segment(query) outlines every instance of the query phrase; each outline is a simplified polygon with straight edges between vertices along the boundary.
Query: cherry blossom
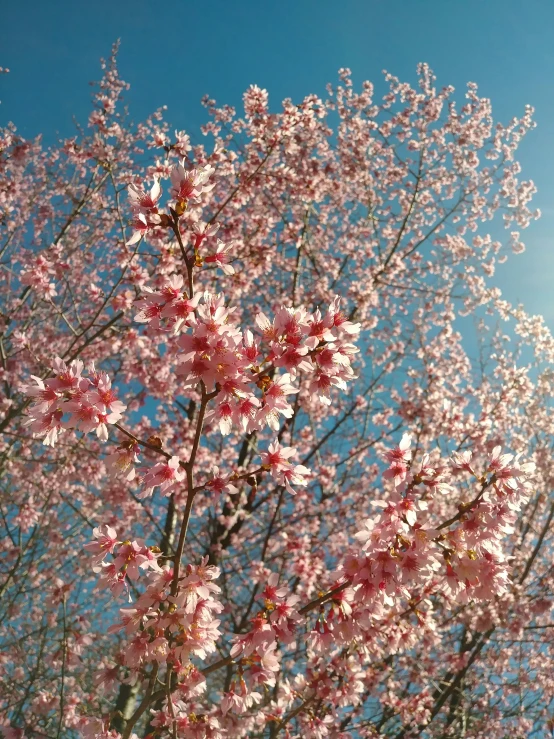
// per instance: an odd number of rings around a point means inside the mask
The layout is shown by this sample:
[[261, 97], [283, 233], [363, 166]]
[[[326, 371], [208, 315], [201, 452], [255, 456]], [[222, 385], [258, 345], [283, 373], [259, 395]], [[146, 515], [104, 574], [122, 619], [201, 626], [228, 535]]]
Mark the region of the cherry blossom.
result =
[[166, 462], [156, 464], [146, 472], [142, 478], [143, 490], [140, 497], [144, 497], [152, 495], [154, 488], [159, 486], [161, 492], [167, 495], [173, 490], [176, 485], [184, 479], [184, 473], [180, 468], [180, 460], [178, 456], [173, 456]]
[[134, 127], [123, 113], [127, 84], [120, 79], [114, 54], [104, 65], [87, 126], [50, 148], [8, 126], [0, 131], [0, 207], [5, 270], [0, 319], [1, 484], [0, 629], [0, 731], [6, 736], [160, 737], [222, 739], [262, 736], [351, 737], [536, 737], [551, 730], [552, 522], [552, 419], [554, 340], [545, 320], [509, 303], [496, 280], [495, 265], [523, 251], [523, 230], [538, 214], [530, 205], [536, 187], [522, 176], [516, 149], [534, 125], [532, 108], [503, 125], [472, 83], [462, 94], [438, 84], [427, 65], [419, 65], [415, 85], [386, 74], [383, 97], [344, 68], [324, 93], [270, 105], [268, 91], [250, 86], [239, 111], [205, 97], [206, 121], [200, 138], [169, 125], [162, 108]]

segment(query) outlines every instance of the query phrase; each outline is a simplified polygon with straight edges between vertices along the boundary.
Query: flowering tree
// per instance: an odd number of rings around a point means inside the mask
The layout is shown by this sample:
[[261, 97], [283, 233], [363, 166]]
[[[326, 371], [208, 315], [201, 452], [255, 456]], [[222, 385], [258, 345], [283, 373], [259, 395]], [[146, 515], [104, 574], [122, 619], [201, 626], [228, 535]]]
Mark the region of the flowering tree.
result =
[[[207, 99], [206, 146], [167, 126], [161, 110], [136, 127], [120, 111], [124, 89], [112, 56], [97, 91], [86, 131], [50, 150], [20, 137], [11, 125], [0, 133], [1, 335], [1, 430], [0, 731], [11, 737], [355, 737], [544, 737], [553, 708], [551, 627], [552, 555], [552, 424], [549, 408], [554, 382], [554, 342], [542, 320], [508, 304], [490, 281], [496, 262], [523, 249], [519, 232], [538, 214], [528, 209], [534, 186], [520, 179], [514, 151], [532, 124], [532, 109], [506, 126], [493, 123], [490, 104], [469, 84], [464, 106], [455, 106], [453, 88], [436, 89], [429, 68], [420, 66], [416, 89], [387, 74], [388, 91], [379, 103], [369, 82], [356, 94], [347, 69], [324, 101], [313, 95], [271, 114], [266, 91], [251, 86], [244, 95], [244, 115]], [[501, 214], [510, 238], [497, 240], [480, 228]], [[461, 341], [470, 314], [479, 322], [478, 342]]]

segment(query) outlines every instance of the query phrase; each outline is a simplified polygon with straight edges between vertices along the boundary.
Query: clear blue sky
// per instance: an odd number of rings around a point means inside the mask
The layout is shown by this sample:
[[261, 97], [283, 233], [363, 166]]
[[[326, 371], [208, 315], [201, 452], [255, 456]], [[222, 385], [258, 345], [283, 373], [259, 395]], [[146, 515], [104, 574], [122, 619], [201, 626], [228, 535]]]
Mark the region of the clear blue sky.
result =
[[434, 70], [440, 86], [452, 83], [463, 97], [465, 81], [478, 82], [481, 93], [492, 99], [495, 117], [505, 121], [521, 113], [526, 102], [535, 106], [538, 126], [521, 148], [519, 157], [527, 177], [533, 179], [540, 190], [535, 202], [544, 217], [523, 234], [529, 250], [500, 269], [495, 279], [509, 300], [522, 300], [530, 311], [544, 314], [554, 330], [554, 30], [554, 0], [233, 0], [175, 0], [171, 3], [132, 0], [4, 0], [0, 14], [0, 66], [11, 68], [10, 75], [0, 75], [0, 125], [11, 119], [25, 136], [44, 132], [47, 142], [72, 133], [72, 116], [84, 122], [89, 111], [90, 81], [99, 78], [99, 57], [108, 55], [112, 41], [121, 37], [120, 67], [123, 78], [132, 84], [129, 99], [132, 117], [137, 121], [162, 104], [168, 104], [167, 119], [178, 128], [194, 133], [205, 119], [199, 100], [207, 92], [219, 102], [239, 106], [243, 90], [252, 82], [268, 89], [275, 106], [284, 96], [298, 99], [310, 92], [323, 94], [325, 83], [335, 80], [338, 67], [349, 66], [357, 82], [367, 78], [379, 84], [383, 68], [405, 80], [414, 81], [416, 63], [426, 60]]

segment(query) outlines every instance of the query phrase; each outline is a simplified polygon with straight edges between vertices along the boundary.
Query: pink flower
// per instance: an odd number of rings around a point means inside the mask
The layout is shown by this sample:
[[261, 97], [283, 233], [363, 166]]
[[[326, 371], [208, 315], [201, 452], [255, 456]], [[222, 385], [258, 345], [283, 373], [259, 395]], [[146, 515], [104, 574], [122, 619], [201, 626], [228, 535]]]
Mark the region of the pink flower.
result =
[[160, 322], [163, 306], [156, 302], [148, 302], [144, 300], [141, 305], [141, 309], [134, 318], [135, 321], [139, 323], [146, 323], [150, 324], [151, 328], [155, 330], [160, 328]]
[[132, 223], [133, 233], [131, 237], [125, 244], [127, 246], [133, 245], [142, 239], [154, 226], [159, 224], [160, 220], [158, 216], [151, 215], [149, 218], [143, 213], [136, 214]]
[[331, 405], [331, 401], [330, 392], [333, 387], [337, 387], [343, 390], [347, 388], [346, 382], [339, 377], [330, 375], [320, 371], [319, 371], [314, 374], [310, 380], [310, 384], [309, 389], [310, 393], [316, 395], [322, 404], [329, 406]]
[[109, 472], [114, 475], [123, 474], [126, 480], [130, 481], [134, 479], [136, 474], [134, 466], [138, 461], [138, 455], [140, 447], [132, 440], [120, 446], [114, 453], [108, 454], [104, 461]]
[[204, 239], [208, 238], [216, 234], [220, 227], [218, 223], [213, 223], [209, 225], [201, 221], [193, 224], [192, 228], [195, 235], [194, 249], [197, 251], [200, 247]]
[[132, 641], [130, 642], [125, 650], [124, 661], [128, 667], [138, 667], [147, 656], [149, 648], [149, 636], [146, 632], [142, 632], [136, 635]]
[[108, 553], [113, 553], [115, 548], [119, 543], [115, 529], [105, 524], [93, 529], [93, 535], [97, 540], [84, 545], [84, 549], [94, 555], [93, 563], [96, 565], [103, 561]]
[[230, 481], [230, 478], [219, 475], [219, 467], [213, 466], [211, 472], [210, 476], [204, 486], [216, 496], [219, 497], [222, 493], [235, 494], [239, 491]]
[[150, 191], [148, 192], [134, 184], [130, 184], [128, 187], [128, 192], [129, 202], [133, 211], [147, 213], [156, 208], [162, 192], [159, 182], [160, 181], [156, 179]]
[[232, 244], [225, 245], [222, 241], [218, 239], [216, 253], [208, 255], [204, 257], [204, 262], [207, 264], [214, 264], [222, 269], [225, 275], [231, 275], [235, 273], [235, 269], [229, 262], [230, 257], [229, 253], [233, 246]]
[[[220, 569], [214, 566], [208, 565], [208, 557], [204, 557], [199, 565], [188, 565], [177, 596], [170, 598], [170, 600], [187, 613], [191, 614], [196, 612], [202, 602], [210, 611], [216, 604], [211, 602], [214, 595], [220, 592], [220, 588], [213, 581], [219, 577], [220, 573]], [[206, 613], [204, 615], [208, 616], [210, 614]]]
[[290, 468], [290, 464], [287, 459], [295, 454], [295, 449], [291, 447], [281, 447], [280, 443], [276, 441], [269, 445], [267, 452], [261, 454], [262, 466], [273, 474]]
[[246, 683], [242, 679], [241, 684], [243, 688], [242, 694], [237, 693], [232, 688], [230, 692], [225, 693], [221, 702], [221, 711], [224, 716], [230, 711], [237, 713], [242, 713], [261, 701], [262, 697], [261, 693], [249, 691], [246, 687]]
[[328, 314], [325, 318], [322, 318], [320, 311], [316, 310], [309, 320], [309, 332], [305, 342], [310, 349], [314, 349], [318, 346], [320, 342], [330, 342], [334, 341], [336, 337], [331, 330], [334, 327], [333, 316]]
[[466, 471], [473, 474], [473, 470], [471, 464], [472, 457], [472, 453], [469, 449], [461, 452], [453, 452], [452, 455], [453, 469], [455, 470]]
[[307, 357], [309, 350], [307, 346], [300, 346], [288, 345], [279, 355], [274, 361], [275, 367], [283, 367], [287, 369], [292, 379], [295, 379], [298, 371], [310, 372], [313, 366], [311, 361]]
[[97, 567], [92, 569], [101, 572], [97, 587], [99, 588], [108, 587], [114, 597], [118, 597], [122, 592], [128, 588], [126, 580], [126, 573], [117, 569], [113, 563], [108, 563], [101, 561]]
[[28, 396], [36, 399], [33, 405], [33, 410], [40, 414], [48, 412], [59, 402], [60, 396], [54, 388], [46, 386], [41, 378], [31, 375], [31, 378], [35, 381], [37, 386], [26, 385], [22, 387], [22, 392]]
[[171, 195], [178, 201], [194, 201], [199, 199], [202, 193], [210, 191], [215, 186], [214, 183], [209, 184], [208, 180], [215, 170], [212, 166], [208, 165], [201, 169], [195, 169], [187, 170], [183, 167], [186, 161], [184, 158], [182, 163], [174, 166], [170, 173], [171, 185]]
[[139, 568], [144, 569], [149, 568], [157, 572], [162, 572], [157, 562], [160, 553], [155, 553], [150, 549], [140, 544], [136, 541], [130, 542], [123, 542], [118, 548], [114, 561], [114, 565], [117, 569], [125, 571], [127, 575], [135, 580], [139, 575]]
[[225, 436], [231, 432], [233, 424], [233, 419], [235, 415], [235, 407], [233, 403], [224, 398], [217, 406], [215, 409], [206, 413], [206, 422], [215, 423], [219, 428], [222, 435]]
[[340, 310], [340, 297], [336, 297], [329, 309], [328, 316], [335, 328], [352, 336], [359, 334], [361, 328], [359, 323], [353, 323], [344, 316]]
[[258, 417], [263, 424], [264, 420], [272, 429], [279, 430], [279, 414], [287, 418], [293, 417], [293, 408], [286, 399], [286, 396], [294, 393], [298, 393], [298, 388], [293, 387], [290, 383], [291, 376], [288, 372], [279, 376], [269, 385], [264, 394], [264, 404], [259, 412]]
[[411, 458], [411, 454], [410, 450], [411, 444], [411, 436], [405, 432], [398, 446], [384, 453], [384, 457], [390, 464], [389, 469], [385, 471], [384, 476], [387, 479], [393, 479], [396, 486], [402, 483], [406, 477], [408, 469], [408, 464]]
[[299, 338], [309, 332], [310, 317], [305, 308], [280, 307], [276, 312], [275, 317], [275, 325], [280, 335], [284, 337], [288, 343], [294, 343], [297, 336]]
[[[45, 435], [44, 444], [53, 446], [64, 428], [81, 429], [85, 434], [95, 429], [99, 439], [108, 440], [107, 424], [114, 424], [120, 419], [126, 406], [116, 399], [109, 377], [103, 372], [97, 373], [93, 363], [89, 369], [89, 377], [83, 377], [83, 363], [79, 361], [72, 362], [69, 367], [61, 359], [57, 358], [53, 362], [56, 376], [43, 383], [36, 377], [37, 387], [25, 386], [24, 391], [29, 395], [37, 399], [30, 409], [29, 414], [31, 418], [26, 423], [34, 433]], [[63, 419], [65, 413], [69, 414], [69, 418]]]
[[284, 485], [288, 492], [295, 496], [296, 492], [291, 485], [298, 485], [305, 486], [308, 484], [305, 476], [310, 474], [310, 470], [302, 465], [293, 466], [287, 459], [296, 453], [295, 449], [290, 447], [282, 447], [277, 441], [270, 444], [266, 453], [261, 454], [262, 466], [269, 471], [272, 476], [279, 484]]
[[[275, 652], [278, 645], [275, 642], [264, 647], [266, 648], [258, 648], [258, 652], [260, 656], [260, 668], [266, 673], [272, 673], [279, 672], [280, 668], [280, 664], [279, 659]], [[270, 681], [274, 680], [274, 676], [267, 675], [266, 681], [271, 684]]]
[[179, 330], [184, 322], [195, 312], [201, 297], [201, 293], [197, 293], [192, 299], [182, 297], [170, 303], [168, 303], [161, 309], [160, 316], [163, 318], [170, 318], [174, 319], [173, 328], [175, 332]]
[[255, 364], [257, 359], [260, 355], [259, 350], [252, 333], [250, 330], [245, 330], [243, 337], [243, 348], [242, 352], [245, 359], [251, 364]]
[[279, 577], [278, 573], [271, 573], [264, 589], [259, 597], [272, 603], [273, 604], [278, 600], [282, 599], [287, 593], [287, 588], [283, 587], [278, 587]]
[[103, 376], [99, 382], [96, 390], [90, 392], [89, 396], [92, 403], [103, 413], [108, 415], [108, 423], [116, 423], [122, 416], [123, 411], [126, 409], [126, 405], [119, 401], [114, 391], [111, 387], [111, 381], [108, 376]]
[[155, 487], [160, 486], [160, 491], [167, 495], [172, 491], [176, 484], [184, 479], [184, 473], [180, 468], [180, 461], [178, 456], [172, 456], [168, 461], [157, 464], [146, 473], [142, 479], [144, 488], [139, 497], [143, 498], [151, 495]]
[[280, 660], [276, 653], [277, 645], [274, 641], [273, 643], [261, 646], [256, 653], [249, 658], [250, 668], [248, 675], [248, 683], [252, 686], [262, 685], [270, 687], [274, 686], [276, 682], [276, 674], [280, 669]]
[[306, 476], [310, 474], [310, 470], [302, 465], [296, 465], [282, 471], [274, 477], [276, 480], [285, 486], [286, 490], [291, 494], [295, 496], [296, 492], [292, 485], [306, 487], [308, 483]]
[[57, 356], [53, 361], [53, 370], [56, 374], [55, 377], [46, 381], [47, 386], [61, 392], [74, 391], [86, 389], [88, 385], [88, 381], [84, 380], [84, 388], [82, 374], [84, 367], [83, 361], [77, 360], [72, 361], [69, 366]]
[[32, 260], [28, 267], [20, 271], [20, 277], [21, 283], [30, 287], [42, 297], [47, 300], [54, 298], [57, 294], [55, 282], [50, 281], [55, 272], [54, 265], [42, 255], [40, 254]]
[[114, 730], [110, 730], [110, 719], [105, 719], [82, 717], [79, 721], [78, 728], [81, 735], [86, 739], [119, 739], [121, 735]]
[[255, 396], [251, 395], [248, 397], [239, 399], [235, 406], [235, 419], [237, 424], [241, 427], [244, 432], [250, 432], [258, 428], [259, 426], [258, 412], [260, 407], [260, 402]]
[[129, 185], [128, 190], [129, 201], [134, 214], [133, 229], [133, 235], [126, 243], [126, 245], [133, 245], [143, 238], [150, 229], [160, 224], [161, 220], [157, 210], [157, 204], [161, 196], [161, 187], [157, 179], [148, 193], [143, 189], [133, 184]]
[[235, 643], [230, 652], [231, 657], [235, 658], [241, 655], [246, 658], [261, 646], [262, 650], [275, 641], [275, 634], [273, 629], [263, 616], [257, 616], [252, 621], [252, 628], [246, 635], [236, 635], [232, 637]]
[[[43, 443], [46, 446], [54, 446], [59, 436], [66, 431], [62, 424], [63, 412], [61, 408], [49, 413], [37, 415], [37, 417], [32, 416], [23, 424], [30, 427], [31, 431], [39, 436], [44, 436]], [[32, 407], [29, 414], [33, 413]]]
[[275, 324], [275, 321], [270, 321], [263, 312], [260, 312], [256, 315], [255, 320], [256, 324], [262, 332], [265, 340], [269, 342], [274, 342], [279, 340], [280, 334], [278, 329]]

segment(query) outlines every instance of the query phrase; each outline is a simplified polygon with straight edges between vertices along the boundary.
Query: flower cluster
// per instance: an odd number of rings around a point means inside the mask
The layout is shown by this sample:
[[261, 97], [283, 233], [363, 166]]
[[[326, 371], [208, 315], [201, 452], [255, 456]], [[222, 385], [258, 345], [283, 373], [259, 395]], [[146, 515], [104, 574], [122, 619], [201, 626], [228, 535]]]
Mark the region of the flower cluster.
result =
[[185, 206], [189, 201], [194, 202], [200, 199], [201, 194], [211, 191], [215, 185], [209, 182], [210, 177], [215, 171], [213, 167], [209, 165], [203, 168], [197, 169], [185, 169], [186, 159], [183, 159], [182, 162], [174, 166], [170, 172], [171, 188], [171, 193], [176, 201], [177, 205]]
[[[172, 221], [170, 216], [159, 212], [158, 206], [162, 193], [160, 183], [157, 178], [150, 190], [134, 184], [129, 185], [129, 201], [133, 214], [133, 233], [126, 245], [135, 244], [154, 228], [163, 225], [169, 225]], [[198, 201], [203, 193], [209, 192], [215, 186], [209, 180], [215, 169], [209, 165], [200, 169], [185, 169], [186, 159], [183, 159], [182, 163], [175, 165], [170, 172], [171, 187], [170, 192], [175, 201], [175, 205], [172, 211], [175, 215], [180, 215], [186, 210], [188, 203]], [[216, 253], [225, 252], [223, 244]], [[202, 238], [195, 245], [196, 250]], [[203, 236], [210, 235], [208, 230]], [[217, 228], [210, 231], [216, 232]]]
[[[358, 350], [348, 339], [360, 332], [359, 326], [346, 319], [340, 312], [340, 300], [336, 298], [323, 318], [317, 309], [312, 315], [304, 309], [279, 308], [272, 322], [261, 312], [255, 319], [261, 335], [259, 341], [249, 329], [242, 331], [232, 320], [233, 308], [226, 307], [223, 295], [204, 293], [202, 304], [198, 293], [191, 300], [182, 289], [183, 279], [174, 275], [158, 292], [146, 288], [135, 321], [149, 324], [152, 329], [178, 333], [177, 344], [182, 353], [179, 371], [185, 378], [184, 388], [193, 389], [201, 381], [209, 388], [219, 388], [217, 406], [205, 417], [225, 435], [234, 428], [249, 432], [268, 426], [275, 430], [279, 430], [279, 415], [289, 419], [293, 413], [293, 407], [286, 397], [299, 391], [291, 384], [302, 371], [311, 379], [309, 389], [325, 404], [330, 404], [330, 392], [333, 387], [346, 389], [346, 382], [354, 377], [350, 359]], [[285, 369], [283, 376], [277, 373], [277, 369]], [[255, 392], [256, 387], [262, 394], [261, 399]]]
[[[381, 618], [384, 608], [392, 608], [400, 598], [412, 599], [414, 592], [423, 592], [432, 585], [454, 601], [465, 603], [471, 600], [487, 600], [506, 592], [508, 577], [508, 559], [502, 548], [502, 539], [512, 530], [515, 514], [527, 500], [530, 487], [529, 478], [535, 468], [532, 463], [521, 464], [512, 455], [500, 453], [500, 446], [493, 449], [484, 464], [485, 470], [476, 475], [469, 452], [455, 454], [450, 465], [430, 462], [429, 455], [425, 455], [415, 471], [410, 449], [411, 437], [405, 434], [399, 445], [383, 455], [390, 465], [384, 476], [393, 481], [394, 489], [385, 500], [373, 502], [383, 510], [377, 519], [368, 519], [356, 538], [362, 545], [360, 550], [347, 555], [337, 572], [338, 591], [334, 603], [340, 602], [338, 626], [336, 613], [324, 626], [321, 621], [312, 636], [312, 644], [322, 646], [337, 639], [344, 627], [339, 625], [352, 618], [359, 625], [369, 624], [368, 617]], [[441, 524], [435, 523], [431, 511], [435, 494], [450, 494], [453, 490], [454, 474], [461, 471], [469, 473], [477, 483], [477, 494], [471, 502], [458, 504], [457, 513]]]
[[95, 432], [99, 439], [105, 442], [108, 438], [107, 425], [117, 423], [121, 418], [126, 406], [119, 401], [111, 385], [111, 380], [105, 372], [96, 370], [93, 362], [88, 368], [88, 376], [84, 376], [84, 363], [76, 359], [68, 366], [63, 360], [56, 358], [53, 363], [54, 377], [43, 381], [40, 377], [32, 376], [36, 384], [23, 386], [23, 392], [34, 401], [29, 410], [30, 417], [26, 423], [37, 436], [44, 436], [44, 444], [54, 446], [59, 436], [67, 429], [79, 430], [84, 433]]
[[147, 470], [145, 474], [142, 478], [142, 483], [144, 487], [141, 493], [140, 497], [147, 497], [152, 494], [154, 488], [159, 486], [162, 493], [167, 496], [172, 492], [176, 484], [184, 479], [185, 474], [180, 465], [180, 461], [178, 456], [173, 456], [165, 462], [159, 463]]
[[129, 185], [129, 200], [133, 213], [133, 233], [131, 238], [127, 241], [127, 245], [132, 245], [136, 243], [145, 236], [148, 231], [155, 227], [160, 225], [161, 219], [157, 205], [162, 193], [161, 187], [157, 179], [151, 188], [148, 192], [142, 188], [133, 184]]
[[150, 566], [153, 571], [150, 575], [148, 587], [131, 607], [120, 609], [121, 623], [111, 627], [112, 631], [124, 630], [129, 639], [123, 658], [124, 664], [133, 670], [137, 670], [148, 662], [169, 663], [180, 678], [184, 695], [194, 686], [200, 693], [204, 688], [204, 679], [195, 672], [190, 660], [193, 655], [203, 659], [216, 650], [216, 641], [220, 635], [219, 620], [215, 617], [223, 609], [216, 597], [221, 589], [213, 582], [219, 575], [219, 568], [208, 565], [206, 557], [199, 565], [188, 565], [179, 577], [177, 590], [171, 587], [174, 583], [174, 572], [168, 567]]
[[251, 620], [251, 628], [246, 634], [234, 636], [234, 645], [231, 650], [231, 657], [243, 660], [248, 667], [247, 671], [241, 669], [239, 680], [232, 683], [230, 691], [224, 695], [221, 709], [224, 714], [230, 711], [240, 713], [261, 700], [261, 694], [254, 688], [275, 685], [275, 675], [280, 669], [278, 656], [276, 652], [278, 640], [282, 645], [290, 645], [294, 643], [297, 623], [302, 620], [296, 609], [299, 597], [288, 593], [288, 588], [278, 586], [279, 576], [273, 572], [269, 577], [265, 587], [257, 599], [262, 601], [263, 609]]
[[112, 475], [123, 475], [128, 482], [135, 478], [136, 472], [135, 466], [139, 459], [139, 452], [140, 448], [137, 442], [133, 439], [129, 439], [123, 443], [113, 452], [107, 455], [104, 461], [107, 469]]
[[354, 375], [351, 365], [351, 357], [360, 350], [348, 340], [360, 333], [360, 325], [353, 323], [344, 316], [340, 309], [340, 298], [336, 296], [324, 317], [318, 308], [312, 313], [303, 308], [294, 309], [284, 306], [278, 309], [272, 321], [261, 312], [256, 318], [256, 323], [269, 347], [268, 361], [276, 367], [285, 368], [294, 381], [299, 372], [308, 372], [310, 379], [310, 391], [319, 397], [324, 404], [330, 405], [330, 389], [335, 386], [345, 390], [347, 381], [353, 379]]
[[[81, 736], [85, 739], [120, 739], [121, 735], [116, 731], [110, 728], [110, 720], [106, 719], [92, 718], [83, 716], [79, 722], [78, 727]], [[133, 733], [130, 739], [137, 739], [137, 735]]]
[[284, 485], [288, 492], [294, 495], [295, 491], [291, 485], [307, 486], [307, 481], [306, 476], [310, 474], [310, 470], [303, 465], [293, 465], [288, 461], [296, 452], [295, 448], [287, 447], [283, 447], [277, 442], [273, 442], [269, 447], [267, 452], [261, 455], [262, 467], [270, 472], [272, 476], [279, 484]]
[[[310, 377], [309, 389], [325, 404], [329, 404], [331, 387], [346, 388], [346, 381], [355, 377], [350, 362], [357, 349], [348, 339], [359, 332], [359, 326], [346, 319], [340, 311], [340, 300], [336, 298], [324, 316], [317, 309], [312, 315], [303, 308], [279, 307], [272, 322], [261, 312], [255, 319], [261, 335], [258, 341], [251, 330], [242, 331], [232, 320], [234, 309], [225, 306], [224, 297], [205, 292], [201, 303], [199, 294], [190, 299], [184, 290], [182, 276], [173, 276], [158, 290], [145, 289], [135, 320], [148, 324], [153, 331], [166, 331], [169, 336], [176, 336], [176, 346], [181, 352], [178, 373], [184, 377], [183, 389], [193, 390], [200, 382], [217, 397], [213, 408], [207, 411], [205, 418], [208, 428], [218, 428], [224, 436], [234, 429], [240, 432], [253, 432], [267, 426], [276, 431], [280, 428], [279, 418], [291, 418], [294, 411], [288, 396], [298, 393], [298, 388], [292, 384], [302, 371]], [[306, 485], [307, 468], [302, 465], [292, 466], [287, 459], [294, 454], [294, 449], [281, 447], [276, 441], [262, 457], [262, 464], [276, 480], [294, 494], [293, 485]], [[147, 496], [154, 486], [160, 484], [168, 489], [180, 478], [178, 462], [158, 465], [145, 479]]]
[[51, 280], [56, 271], [52, 262], [48, 260], [44, 255], [40, 254], [33, 258], [31, 262], [26, 268], [21, 271], [20, 279], [22, 284], [31, 288], [41, 296], [46, 299], [51, 299], [57, 295], [55, 284]]
[[[119, 541], [114, 529], [109, 526], [99, 526], [92, 531], [96, 540], [84, 545], [84, 549], [93, 555], [92, 563], [94, 572], [100, 574], [98, 587], [108, 587], [114, 596], [119, 596], [125, 589], [128, 593], [128, 579], [134, 580], [138, 578], [140, 569], [150, 569], [158, 573], [162, 571], [157, 561], [161, 552], [155, 547], [147, 547], [143, 544], [135, 540]], [[109, 562], [104, 561], [110, 553], [113, 559]]]

